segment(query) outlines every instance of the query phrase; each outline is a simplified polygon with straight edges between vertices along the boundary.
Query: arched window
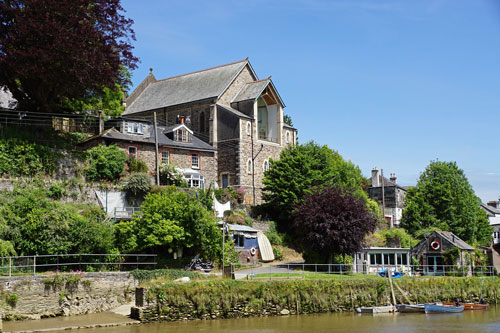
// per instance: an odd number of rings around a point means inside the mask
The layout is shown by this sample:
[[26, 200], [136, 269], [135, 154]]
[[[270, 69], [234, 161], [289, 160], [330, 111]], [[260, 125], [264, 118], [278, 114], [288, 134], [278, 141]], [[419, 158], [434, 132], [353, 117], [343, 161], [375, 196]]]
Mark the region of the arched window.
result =
[[205, 113], [206, 112], [202, 111], [199, 116], [199, 129], [201, 133], [205, 133], [206, 129], [205, 122]]
[[290, 133], [288, 130], [286, 133], [286, 143], [288, 144], [290, 141]]
[[249, 122], [247, 122], [246, 127], [246, 133], [247, 135], [251, 135], [251, 123]]
[[268, 169], [269, 171], [269, 161], [267, 160], [265, 160], [263, 164], [263, 170], [265, 173]]
[[248, 174], [252, 174], [252, 163], [251, 159], [248, 159], [247, 164], [247, 172]]

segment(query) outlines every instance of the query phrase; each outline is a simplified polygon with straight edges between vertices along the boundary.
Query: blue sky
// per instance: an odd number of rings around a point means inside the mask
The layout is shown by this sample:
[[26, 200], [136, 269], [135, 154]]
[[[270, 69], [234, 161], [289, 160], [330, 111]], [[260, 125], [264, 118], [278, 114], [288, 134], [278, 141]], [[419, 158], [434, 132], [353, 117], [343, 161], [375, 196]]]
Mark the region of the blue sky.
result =
[[290, 115], [299, 131], [300, 143], [312, 140], [329, 146], [357, 164], [367, 177], [373, 167], [383, 168], [385, 174], [396, 172], [400, 185], [413, 185], [431, 160], [454, 161], [464, 170], [476, 193], [483, 201], [496, 200], [500, 195], [500, 3], [494, 0], [446, 1], [291, 0], [283, 1], [202, 1], [122, 0], [127, 16], [135, 20], [134, 29], [136, 33], [135, 54], [141, 61], [132, 78], [135, 88], [152, 68], [158, 79], [236, 61], [248, 57], [260, 78], [271, 76], [286, 105], [285, 112]]

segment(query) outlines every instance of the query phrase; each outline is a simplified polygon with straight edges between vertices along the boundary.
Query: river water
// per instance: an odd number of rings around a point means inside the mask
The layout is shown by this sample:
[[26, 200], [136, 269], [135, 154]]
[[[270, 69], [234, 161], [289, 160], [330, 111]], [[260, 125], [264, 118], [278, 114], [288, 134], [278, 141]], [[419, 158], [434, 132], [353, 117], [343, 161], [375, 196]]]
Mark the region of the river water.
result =
[[274, 317], [234, 319], [200, 321], [156, 323], [122, 327], [116, 327], [100, 328], [84, 330], [83, 332], [109, 333], [149, 333], [172, 332], [178, 333], [211, 332], [267, 333], [290, 332], [298, 333], [305, 332], [323, 333], [321, 332], [376, 333], [380, 332], [389, 333], [418, 332], [500, 332], [500, 309], [493, 306], [487, 311], [466, 311], [456, 314], [374, 314], [361, 314], [343, 313]]

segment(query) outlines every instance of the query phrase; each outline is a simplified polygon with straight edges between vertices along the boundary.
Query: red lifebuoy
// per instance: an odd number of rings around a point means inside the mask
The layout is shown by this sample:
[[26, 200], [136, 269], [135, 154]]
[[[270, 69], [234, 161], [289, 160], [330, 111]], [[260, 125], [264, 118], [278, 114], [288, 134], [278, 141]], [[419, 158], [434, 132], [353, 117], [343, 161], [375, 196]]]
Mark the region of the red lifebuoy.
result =
[[256, 251], [255, 247], [252, 247], [250, 251], [250, 252], [253, 257], [256, 253]]
[[436, 241], [431, 242], [430, 246], [431, 248], [431, 249], [435, 250], [439, 250], [440, 246], [440, 243], [439, 242], [435, 240]]

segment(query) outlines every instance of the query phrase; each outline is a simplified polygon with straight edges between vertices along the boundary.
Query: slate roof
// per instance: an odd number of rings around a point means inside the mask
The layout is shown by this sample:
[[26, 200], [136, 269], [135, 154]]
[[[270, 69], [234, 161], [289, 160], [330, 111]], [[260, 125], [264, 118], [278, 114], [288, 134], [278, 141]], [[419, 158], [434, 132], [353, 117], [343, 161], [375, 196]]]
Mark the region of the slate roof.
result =
[[[396, 183], [392, 181], [384, 176], [383, 178], [384, 182], [384, 187], [396, 186], [397, 187], [402, 189], [406, 191], [407, 189], [407, 187], [399, 185]], [[382, 187], [382, 176], [380, 175], [378, 175], [379, 179], [379, 183], [381, 185], [377, 187]]]
[[[193, 135], [191, 137], [191, 142], [179, 142], [172, 140], [165, 135], [165, 127], [161, 126], [157, 126], [158, 140], [159, 147], [169, 147], [193, 150], [214, 152], [217, 149]], [[85, 142], [91, 141], [96, 139], [103, 138], [112, 140], [133, 142], [155, 144], [155, 139], [152, 125], [150, 128], [150, 135], [146, 136], [124, 133], [120, 132], [114, 128], [109, 129], [98, 135], [92, 137], [84, 141]]]
[[128, 106], [123, 114], [127, 115], [150, 110], [218, 97], [223, 93], [234, 79], [248, 63], [247, 59], [236, 62], [191, 73], [181, 75], [161, 80], [158, 80], [148, 85], [144, 91]]
[[222, 109], [234, 114], [235, 115], [241, 118], [251, 119], [253, 118], [245, 114], [240, 111], [226, 105], [216, 104], [218, 109]]
[[493, 207], [483, 203], [480, 204], [480, 205], [486, 212], [489, 216], [491, 216], [500, 215], [500, 209]]
[[474, 250], [474, 248], [472, 247], [464, 241], [462, 240], [451, 232], [443, 231], [436, 231], [434, 232], [455, 246], [463, 250]]
[[270, 79], [263, 79], [265, 80], [261, 80], [247, 83], [240, 91], [237, 96], [233, 99], [232, 103], [234, 103], [249, 100], [254, 100], [258, 98], [261, 94], [264, 89], [266, 88], [270, 81]]

